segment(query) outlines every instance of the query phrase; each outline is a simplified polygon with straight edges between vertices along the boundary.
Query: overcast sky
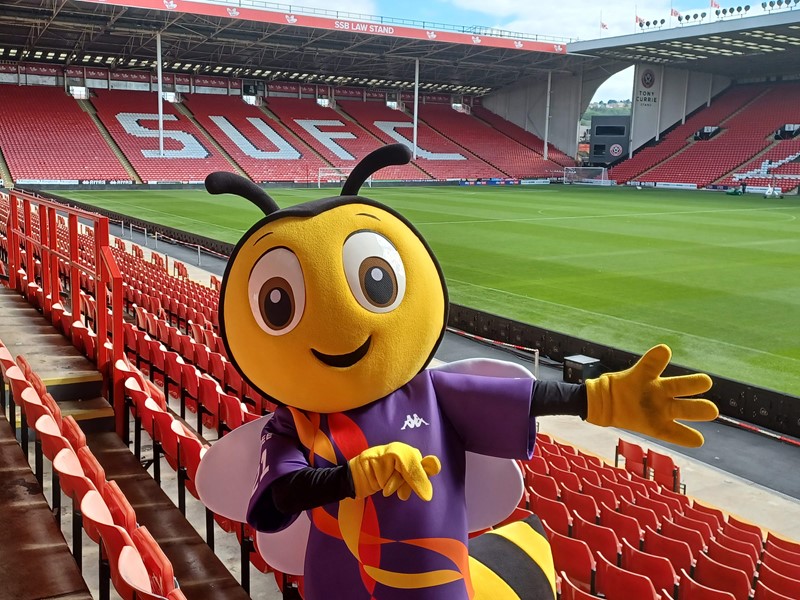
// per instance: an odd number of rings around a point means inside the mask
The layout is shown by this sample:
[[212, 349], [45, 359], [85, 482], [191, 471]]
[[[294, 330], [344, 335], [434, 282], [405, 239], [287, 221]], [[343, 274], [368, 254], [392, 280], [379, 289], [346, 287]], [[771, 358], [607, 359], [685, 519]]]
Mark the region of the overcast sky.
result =
[[[543, 2], [539, 0], [408, 0], [401, 2], [386, 0], [302, 0], [290, 2], [294, 6], [309, 6], [358, 13], [467, 26], [479, 25], [512, 31], [584, 40], [632, 34], [640, 30], [635, 21], [636, 14], [645, 20], [667, 20], [666, 26], [670, 26], [670, 8], [684, 14], [706, 12], [716, 19], [710, 0], [705, 5], [702, 1], [662, 0], [635, 1], [631, 0], [568, 0], [562, 3]], [[631, 97], [632, 69], [628, 69], [609, 79], [598, 91], [595, 100], [626, 99]], [[748, 15], [762, 14], [761, 2], [752, 2]], [[716, 0], [722, 8], [732, 8], [746, 4], [722, 0]], [[671, 18], [671, 26], [678, 27], [677, 19]], [[609, 27], [601, 30], [601, 21]]]

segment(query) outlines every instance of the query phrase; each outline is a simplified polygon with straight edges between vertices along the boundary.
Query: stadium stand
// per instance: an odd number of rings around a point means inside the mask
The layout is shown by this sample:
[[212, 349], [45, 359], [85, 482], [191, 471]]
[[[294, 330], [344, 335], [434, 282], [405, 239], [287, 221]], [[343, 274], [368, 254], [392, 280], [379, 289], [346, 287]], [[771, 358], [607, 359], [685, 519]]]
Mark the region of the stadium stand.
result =
[[[796, 186], [800, 180], [800, 137], [788, 140], [781, 140], [774, 142], [767, 151], [740, 167], [736, 169], [734, 173], [723, 178], [719, 183], [723, 185], [733, 186], [741, 185], [744, 180], [748, 186], [767, 186], [771, 184], [779, 185], [786, 191]], [[794, 176], [793, 180], [780, 178], [787, 175]]]
[[[666, 161], [691, 145], [694, 133], [706, 126], [721, 124], [766, 91], [763, 85], [744, 85], [729, 88], [714, 98], [709, 106], [700, 109], [687, 118], [685, 123], [679, 125], [661, 137], [659, 142], [645, 146], [637, 151], [633, 157], [614, 166], [609, 173], [609, 177], [619, 183], [640, 179], [640, 175]], [[707, 156], [703, 161], [703, 167], [709, 161]], [[646, 181], [656, 181], [649, 177]]]
[[465, 113], [456, 111], [448, 104], [420, 104], [420, 118], [445, 137], [455, 142], [482, 160], [511, 177], [547, 177], [560, 175], [562, 170], [558, 164], [545, 159], [522, 144], [508, 137], [489, 124]]
[[184, 94], [182, 100], [198, 121], [220, 144], [254, 182], [282, 181], [315, 181], [319, 168], [330, 165], [293, 135], [283, 124], [269, 117], [265, 111], [244, 102], [238, 97], [204, 94]]
[[[361, 127], [359, 123], [347, 118], [339, 110], [318, 105], [314, 99], [302, 99], [279, 97], [271, 97], [267, 99], [267, 108], [279, 117], [284, 125], [333, 167], [348, 169], [354, 167], [358, 159], [381, 146], [381, 142]], [[375, 179], [398, 180], [411, 180], [428, 179], [412, 165], [386, 167], [375, 175]]]
[[[421, 121], [418, 124], [418, 147], [422, 150], [414, 163], [430, 177], [437, 179], [506, 177], [504, 173], [472, 154], [425, 123]], [[339, 107], [365, 127], [379, 140], [384, 143], [395, 143], [400, 141], [388, 133], [390, 131], [408, 141], [410, 147], [412, 138], [412, 117], [404, 112], [390, 109], [382, 102], [339, 101]]]
[[130, 177], [87, 113], [83, 111], [77, 102], [60, 88], [31, 86], [0, 85], [0, 103], [4, 109], [0, 113], [0, 148], [14, 180], [20, 183], [36, 181], [131, 181]]
[[[502, 118], [498, 115], [482, 106], [477, 104], [472, 107], [472, 115], [479, 119], [487, 122], [500, 132], [521, 144], [533, 150], [538, 154], [544, 156], [544, 143], [543, 139], [515, 124]], [[562, 167], [575, 166], [575, 160], [548, 142], [548, 160], [554, 162]]]
[[143, 92], [112, 90], [96, 90], [91, 100], [99, 117], [141, 179], [146, 182], [202, 182], [208, 173], [220, 170], [233, 171], [233, 165], [221, 155], [198, 128], [170, 102], [163, 102], [164, 126], [164, 157], [159, 156], [156, 96]]
[[752, 101], [744, 105], [727, 119], [713, 122], [706, 115], [706, 125], [719, 125], [723, 131], [708, 140], [691, 141], [687, 147], [638, 178], [642, 181], [665, 181], [695, 183], [700, 187], [704, 187], [728, 173], [735, 170], [766, 149], [773, 143], [772, 137], [775, 131], [783, 125], [793, 121], [797, 113], [796, 103], [800, 95], [800, 85], [788, 83], [774, 86], [762, 85], [754, 86], [759, 92]]

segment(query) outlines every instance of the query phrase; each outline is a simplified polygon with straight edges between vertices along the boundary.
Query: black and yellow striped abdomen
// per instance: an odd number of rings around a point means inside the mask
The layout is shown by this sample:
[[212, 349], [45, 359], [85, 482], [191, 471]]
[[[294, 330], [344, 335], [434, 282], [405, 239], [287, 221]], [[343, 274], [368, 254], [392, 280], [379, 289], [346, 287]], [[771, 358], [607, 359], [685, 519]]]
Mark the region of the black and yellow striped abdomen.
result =
[[512, 523], [472, 539], [469, 544], [470, 574], [475, 594], [473, 600], [552, 600], [556, 598], [555, 572], [551, 550], [542, 525], [538, 517], [534, 515], [524, 520]]

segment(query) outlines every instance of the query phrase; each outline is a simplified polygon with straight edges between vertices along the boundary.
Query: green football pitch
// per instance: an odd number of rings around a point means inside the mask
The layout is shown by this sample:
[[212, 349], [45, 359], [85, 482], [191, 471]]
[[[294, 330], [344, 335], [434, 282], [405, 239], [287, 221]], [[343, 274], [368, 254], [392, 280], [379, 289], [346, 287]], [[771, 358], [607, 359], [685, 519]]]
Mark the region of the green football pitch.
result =
[[[361, 192], [398, 210], [416, 225], [434, 249], [445, 274], [453, 302], [638, 353], [661, 341], [671, 346], [675, 363], [800, 396], [800, 198], [764, 199], [756, 195], [737, 197], [717, 193], [566, 186], [534, 186], [506, 188], [373, 188]], [[210, 196], [202, 191], [127, 191], [68, 193], [74, 199], [213, 238], [234, 242], [260, 217], [258, 209], [233, 196]], [[269, 190], [281, 207], [333, 194], [333, 190], [279, 189]]]

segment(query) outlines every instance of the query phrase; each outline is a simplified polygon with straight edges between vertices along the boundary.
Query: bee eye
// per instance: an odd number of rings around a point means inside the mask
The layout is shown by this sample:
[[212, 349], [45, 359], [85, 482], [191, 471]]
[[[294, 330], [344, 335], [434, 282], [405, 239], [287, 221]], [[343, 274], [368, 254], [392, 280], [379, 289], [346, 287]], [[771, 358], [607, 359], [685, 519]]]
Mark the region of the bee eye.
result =
[[372, 312], [381, 313], [389, 312], [395, 309], [403, 299], [406, 283], [404, 266], [397, 250], [384, 236], [372, 231], [361, 231], [353, 234], [345, 241], [343, 252], [344, 267], [347, 280], [352, 293], [361, 306]]
[[302, 316], [305, 303], [305, 290], [302, 269], [296, 254], [283, 247], [270, 250], [259, 259], [251, 272], [248, 287], [250, 305], [253, 316], [260, 327], [266, 332], [272, 335], [282, 335], [294, 329]]

